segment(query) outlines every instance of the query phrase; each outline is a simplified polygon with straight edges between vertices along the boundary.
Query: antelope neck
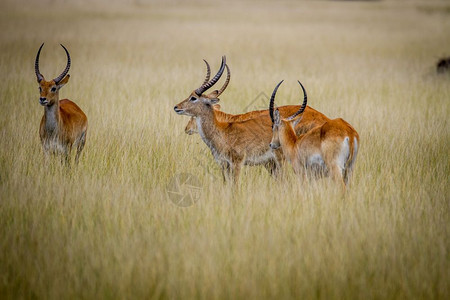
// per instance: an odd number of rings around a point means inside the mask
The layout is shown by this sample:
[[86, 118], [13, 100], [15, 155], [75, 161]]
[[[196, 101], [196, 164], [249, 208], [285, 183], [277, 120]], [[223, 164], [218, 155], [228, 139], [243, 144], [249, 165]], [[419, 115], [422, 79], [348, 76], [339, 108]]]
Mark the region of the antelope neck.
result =
[[282, 129], [282, 133], [281, 131], [279, 136], [281, 145], [285, 156], [290, 157], [292, 152], [293, 151], [294, 151], [297, 140], [297, 137], [294, 129], [293, 129], [291, 124], [285, 124]]
[[50, 106], [45, 106], [44, 111], [45, 109], [45, 127], [46, 131], [52, 134], [56, 132], [58, 128], [60, 116], [59, 115], [59, 100], [56, 100], [54, 104]]
[[196, 120], [199, 133], [203, 141], [214, 151], [217, 146], [218, 142], [218, 138], [220, 138], [221, 134], [217, 128], [218, 122], [216, 119], [214, 111], [211, 110], [200, 116], [196, 116]]

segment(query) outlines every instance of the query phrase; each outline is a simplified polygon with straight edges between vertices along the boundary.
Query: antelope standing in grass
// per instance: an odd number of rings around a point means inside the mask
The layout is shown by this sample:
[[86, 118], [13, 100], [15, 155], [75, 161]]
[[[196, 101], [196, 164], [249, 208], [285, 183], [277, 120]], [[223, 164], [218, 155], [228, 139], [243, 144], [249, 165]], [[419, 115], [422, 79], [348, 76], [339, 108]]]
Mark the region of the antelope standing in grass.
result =
[[75, 161], [78, 162], [82, 150], [85, 144], [88, 124], [86, 115], [75, 103], [67, 99], [59, 100], [59, 90], [69, 81], [70, 75], [67, 74], [70, 68], [71, 60], [68, 50], [61, 44], [67, 55], [67, 65], [63, 72], [57, 77], [47, 82], [39, 70], [39, 61], [40, 53], [44, 44], [44, 42], [40, 47], [37, 54], [35, 62], [35, 71], [39, 85], [40, 95], [39, 102], [44, 108], [44, 113], [40, 125], [40, 139], [42, 144], [45, 157], [47, 158], [49, 154], [58, 154], [65, 158], [66, 163], [70, 166], [70, 155], [72, 147], [76, 144], [77, 150]]
[[[230, 74], [225, 57], [223, 57], [221, 67], [215, 76], [209, 81], [204, 82], [199, 88], [193, 91], [188, 98], [184, 100], [174, 107], [175, 112], [182, 115], [187, 115], [195, 118], [198, 131], [202, 139], [210, 149], [215, 159], [221, 166], [224, 180], [232, 180], [237, 183], [240, 170], [243, 164], [250, 165], [266, 165], [275, 176], [278, 172], [283, 159], [281, 151], [272, 151], [269, 146], [271, 135], [271, 127], [272, 123], [268, 111], [260, 114], [253, 118], [247, 119], [238, 118], [238, 120], [229, 119], [225, 120], [218, 116], [223, 113], [213, 108], [219, 101], [219, 97], [228, 85]], [[227, 80], [222, 88], [205, 95], [205, 92], [215, 84], [220, 78], [224, 71], [227, 67]], [[319, 122], [314, 119], [313, 122]], [[327, 119], [324, 115], [323, 118]]]
[[301, 175], [304, 179], [307, 175], [322, 176], [329, 176], [345, 188], [351, 175], [357, 155], [359, 142], [359, 136], [353, 127], [341, 118], [330, 120], [312, 129], [304, 134], [297, 136], [294, 130], [294, 125], [299, 122], [306, 107], [307, 101], [307, 94], [302, 84], [299, 82], [304, 94], [304, 99], [301, 108], [298, 112], [287, 118], [281, 118], [278, 108], [274, 110], [274, 102], [277, 91], [283, 80], [275, 87], [270, 100], [269, 110], [273, 123], [273, 136], [269, 146], [273, 149], [277, 149], [281, 147], [284, 155], [291, 163], [295, 173]]

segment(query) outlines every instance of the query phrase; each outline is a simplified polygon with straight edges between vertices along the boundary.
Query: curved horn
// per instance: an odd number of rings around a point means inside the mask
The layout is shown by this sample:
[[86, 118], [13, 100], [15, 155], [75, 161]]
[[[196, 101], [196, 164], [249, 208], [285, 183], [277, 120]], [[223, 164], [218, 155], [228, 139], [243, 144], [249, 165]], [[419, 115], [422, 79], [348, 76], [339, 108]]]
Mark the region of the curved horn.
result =
[[221, 89], [218, 92], [217, 97], [221, 95], [227, 87], [229, 83], [230, 79], [230, 70], [227, 64], [225, 66], [227, 70], [227, 77], [225, 82]]
[[288, 118], [286, 120], [290, 121], [291, 120], [292, 120], [300, 114], [303, 113], [307, 105], [307, 94], [305, 89], [299, 80], [298, 82], [303, 90], [304, 98], [302, 105], [298, 111]]
[[269, 110], [271, 121], [272, 119], [272, 125], [274, 122], [274, 114], [273, 116], [274, 110], [274, 102], [277, 91], [279, 87], [283, 82], [285, 80], [283, 80], [278, 83], [273, 92], [270, 101]]
[[65, 51], [67, 55], [67, 64], [65, 69], [64, 70], [57, 78], [53, 79], [57, 85], [65, 76], [66, 76], [70, 68], [71, 62], [70, 56], [68, 50], [61, 44], [60, 44], [63, 48]]
[[39, 82], [44, 79], [43, 75], [40, 73], [39, 68], [39, 60], [41, 49], [43, 48], [44, 44], [43, 42], [39, 49], [37, 53], [37, 55], [35, 61], [35, 72], [37, 77], [37, 81]]
[[204, 59], [203, 59], [205, 63], [207, 68], [207, 72], [206, 77], [203, 83], [201, 84], [204, 85], [210, 80], [210, 78], [211, 71], [209, 63]]
[[200, 95], [207, 90], [213, 86], [220, 78], [225, 68], [226, 61], [226, 57], [224, 56], [223, 55], [222, 60], [221, 66], [220, 68], [216, 75], [208, 82], [197, 89], [195, 90], [195, 94]]

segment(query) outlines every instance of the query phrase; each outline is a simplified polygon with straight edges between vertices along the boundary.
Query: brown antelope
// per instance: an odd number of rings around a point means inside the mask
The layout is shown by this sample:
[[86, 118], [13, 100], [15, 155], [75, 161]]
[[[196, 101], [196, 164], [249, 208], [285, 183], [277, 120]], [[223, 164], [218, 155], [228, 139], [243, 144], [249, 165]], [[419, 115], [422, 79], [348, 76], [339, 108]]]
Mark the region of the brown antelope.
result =
[[[296, 134], [299, 135], [306, 132], [316, 126], [324, 123], [329, 120], [326, 116], [310, 107], [308, 105], [303, 114], [302, 121], [295, 126]], [[269, 109], [248, 112], [246, 113], [233, 115], [220, 111], [220, 104], [216, 104], [212, 106], [216, 111], [216, 117], [221, 121], [233, 121], [235, 122], [244, 121], [264, 115], [269, 115]], [[296, 112], [301, 107], [298, 105], [279, 106], [278, 108], [282, 116], [289, 116]], [[191, 117], [185, 128], [185, 134], [191, 135], [198, 132], [195, 117]], [[207, 67], [207, 74], [203, 84], [208, 83], [211, 71], [208, 63], [205, 59], [204, 61]], [[230, 74], [228, 69], [227, 86], [230, 79]]]
[[[184, 100], [174, 107], [175, 112], [179, 114], [194, 117], [201, 138], [210, 149], [216, 161], [221, 165], [223, 175], [225, 180], [233, 178], [235, 183], [238, 179], [240, 170], [243, 164], [250, 165], [266, 165], [275, 176], [278, 172], [283, 159], [280, 151], [272, 151], [269, 146], [271, 135], [271, 120], [267, 109], [265, 112], [259, 113], [252, 118], [224, 119], [221, 111], [214, 109], [214, 107], [219, 101], [219, 97], [228, 85], [230, 74], [225, 57], [223, 57], [221, 67], [215, 76], [209, 81], [204, 82], [199, 88], [193, 91], [188, 98]], [[208, 94], [204, 93], [218, 81], [226, 68], [227, 70], [227, 79], [223, 87]], [[318, 118], [310, 121], [315, 124], [324, 122], [329, 119], [317, 112]], [[303, 123], [305, 127], [312, 126], [311, 124]], [[316, 111], [311, 109], [310, 112], [314, 112], [314, 116]]]
[[269, 108], [273, 123], [273, 136], [269, 146], [273, 149], [277, 149], [281, 147], [284, 155], [291, 163], [295, 173], [301, 175], [305, 178], [309, 174], [317, 176], [329, 176], [345, 188], [351, 175], [357, 155], [359, 142], [359, 136], [353, 127], [341, 118], [330, 120], [321, 125], [317, 126], [306, 133], [299, 136], [296, 135], [293, 125], [299, 122], [306, 107], [307, 101], [307, 94], [302, 84], [298, 81], [304, 93], [304, 98], [303, 103], [299, 111], [287, 118], [281, 118], [279, 110], [274, 108], [274, 102], [277, 90], [283, 81], [281, 81], [275, 88], [271, 96]]
[[35, 62], [35, 71], [39, 85], [40, 95], [39, 102], [44, 108], [44, 113], [40, 125], [40, 137], [45, 157], [48, 157], [48, 153], [62, 155], [69, 166], [70, 162], [70, 155], [72, 147], [76, 144], [77, 150], [75, 161], [78, 162], [80, 154], [85, 144], [88, 124], [86, 115], [75, 103], [67, 99], [59, 100], [59, 90], [69, 81], [70, 75], [67, 74], [70, 68], [71, 60], [68, 50], [61, 44], [67, 55], [67, 65], [63, 72], [57, 77], [47, 82], [39, 70], [39, 61], [40, 53], [44, 44], [44, 42], [40, 47], [37, 54]]

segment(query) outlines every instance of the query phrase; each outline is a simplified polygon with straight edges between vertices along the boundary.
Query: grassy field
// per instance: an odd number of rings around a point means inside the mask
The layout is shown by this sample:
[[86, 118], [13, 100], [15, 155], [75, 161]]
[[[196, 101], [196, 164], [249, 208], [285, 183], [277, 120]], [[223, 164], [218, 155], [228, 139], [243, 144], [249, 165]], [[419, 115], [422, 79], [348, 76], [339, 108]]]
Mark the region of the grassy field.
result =
[[[343, 1], [225, 2], [104, 2], [72, 4], [61, 1], [5, 1], [0, 6], [0, 298], [36, 298], [45, 299], [90, 298], [252, 299], [275, 298], [364, 299], [448, 299], [450, 295], [450, 184], [450, 75], [436, 76], [434, 65], [441, 56], [450, 55], [450, 5], [448, 1], [391, 1], [347, 2]], [[222, 184], [220, 172], [200, 137], [183, 134], [188, 117], [175, 115], [173, 108], [204, 80], [204, 57], [217, 71], [221, 55], [226, 55], [232, 73], [230, 86], [221, 97], [222, 110], [233, 113], [268, 107], [267, 96], [279, 80], [286, 79], [276, 98], [279, 105], [300, 103], [301, 96], [296, 80], [301, 80], [309, 94], [309, 104], [331, 118], [342, 117], [354, 126], [362, 138], [352, 185], [343, 199], [334, 184], [324, 179], [301, 186], [288, 166], [284, 180], [273, 181], [263, 167], [244, 167], [238, 189]], [[44, 109], [38, 103], [39, 92], [34, 71], [34, 59], [40, 43], [46, 43], [41, 56], [41, 71], [46, 78], [55, 78], [67, 63], [60, 42], [67, 46], [72, 57], [71, 79], [59, 94], [76, 102], [90, 118], [87, 143], [79, 166], [68, 171], [56, 161], [45, 167], [37, 129]], [[197, 180], [191, 207], [174, 205], [173, 179], [185, 172]], [[180, 194], [190, 195], [186, 188]]]

